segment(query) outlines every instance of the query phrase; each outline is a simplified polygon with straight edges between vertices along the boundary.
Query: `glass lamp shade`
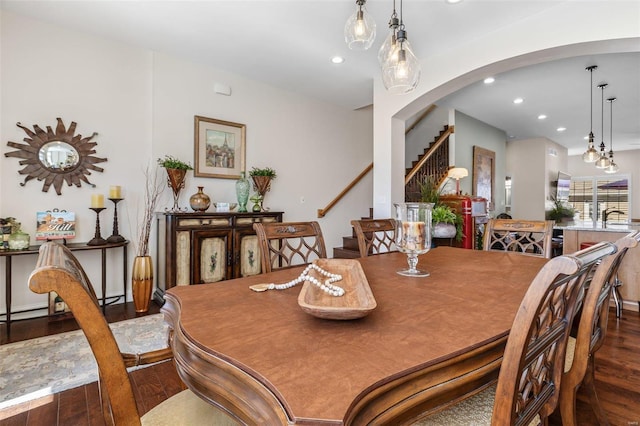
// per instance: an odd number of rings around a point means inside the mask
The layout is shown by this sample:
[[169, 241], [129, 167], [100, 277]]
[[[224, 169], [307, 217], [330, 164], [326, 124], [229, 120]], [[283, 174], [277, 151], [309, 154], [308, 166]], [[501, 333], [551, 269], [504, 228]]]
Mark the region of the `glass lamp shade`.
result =
[[382, 78], [384, 86], [390, 93], [397, 94], [404, 94], [410, 92], [416, 88], [420, 80], [421, 72], [420, 64], [407, 41], [401, 43], [397, 43], [397, 48], [391, 51], [389, 58], [382, 66]]
[[612, 174], [617, 173], [619, 169], [619, 166], [611, 159], [608, 167], [604, 170], [606, 172], [604, 173]]
[[392, 52], [395, 52], [397, 55], [397, 44], [396, 31], [392, 29], [389, 33], [387, 37], [380, 48], [378, 54], [378, 60], [381, 67], [383, 66], [386, 61], [390, 59]]
[[584, 153], [582, 157], [585, 162], [589, 163], [593, 163], [597, 161], [600, 157], [600, 155], [596, 149], [595, 149], [593, 141], [593, 133], [589, 133], [589, 142], [587, 151]]
[[376, 32], [376, 25], [374, 20], [369, 13], [367, 13], [363, 3], [362, 5], [358, 4], [357, 8], [353, 15], [350, 16], [345, 25], [344, 31], [345, 41], [350, 49], [355, 50], [366, 50], [370, 48], [375, 38]]
[[595, 167], [600, 169], [604, 169], [608, 167], [610, 163], [610, 161], [607, 157], [605, 153], [604, 143], [605, 142], [601, 143], [601, 151], [598, 159], [597, 159], [595, 163]]

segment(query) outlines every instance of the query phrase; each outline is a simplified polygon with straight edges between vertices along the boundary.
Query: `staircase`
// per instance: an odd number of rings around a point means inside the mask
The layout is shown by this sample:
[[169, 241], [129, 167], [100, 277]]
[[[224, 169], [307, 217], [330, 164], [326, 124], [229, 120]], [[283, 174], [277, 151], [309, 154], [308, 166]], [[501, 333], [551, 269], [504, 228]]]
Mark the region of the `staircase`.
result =
[[[352, 235], [348, 237], [342, 237], [343, 241], [343, 246], [341, 247], [333, 248], [333, 258], [359, 258], [360, 255], [357, 238], [355, 232], [352, 227]], [[369, 208], [369, 217], [363, 217], [360, 219], [369, 219], [373, 218], [373, 208]]]
[[406, 169], [405, 190], [405, 201], [410, 202], [420, 201], [421, 196], [420, 189], [420, 184], [427, 177], [432, 177], [438, 186], [446, 179], [449, 169], [449, 136], [453, 131], [453, 127], [445, 126], [435, 138], [425, 149], [423, 153], [417, 160], [412, 162], [412, 167]]
[[[421, 197], [420, 184], [427, 176], [431, 176], [439, 186], [446, 179], [449, 169], [449, 135], [455, 132], [453, 126], [445, 126], [424, 151], [417, 160], [412, 163], [412, 168], [406, 170], [405, 185], [405, 201], [410, 202], [415, 202], [420, 201]], [[343, 237], [343, 247], [333, 248], [333, 258], [360, 258], [357, 240], [355, 233], [352, 228], [352, 235], [348, 237]], [[373, 208], [369, 208], [369, 216], [362, 219], [373, 218]]]

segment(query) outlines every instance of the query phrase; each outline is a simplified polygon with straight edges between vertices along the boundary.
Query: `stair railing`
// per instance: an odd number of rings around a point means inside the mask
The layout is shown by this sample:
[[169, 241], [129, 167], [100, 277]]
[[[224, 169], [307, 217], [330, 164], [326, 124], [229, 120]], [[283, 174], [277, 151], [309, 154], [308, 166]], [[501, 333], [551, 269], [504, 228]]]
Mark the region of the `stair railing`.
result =
[[449, 126], [443, 131], [435, 142], [430, 146], [428, 150], [411, 169], [405, 176], [405, 201], [420, 201], [420, 182], [427, 176], [433, 177], [437, 185], [440, 185], [447, 176], [449, 168], [449, 136], [455, 132], [454, 126]]
[[317, 217], [320, 218], [324, 217], [351, 189], [363, 179], [366, 174], [370, 172], [373, 168], [373, 163], [371, 163], [349, 184], [343, 190], [339, 195], [335, 198], [323, 209], [317, 209]]

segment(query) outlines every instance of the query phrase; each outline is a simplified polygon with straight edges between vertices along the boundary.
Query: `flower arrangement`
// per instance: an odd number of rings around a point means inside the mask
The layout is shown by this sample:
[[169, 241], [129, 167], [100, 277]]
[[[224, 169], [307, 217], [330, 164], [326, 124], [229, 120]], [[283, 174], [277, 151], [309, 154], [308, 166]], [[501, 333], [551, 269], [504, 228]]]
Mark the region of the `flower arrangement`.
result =
[[157, 163], [162, 167], [167, 169], [190, 170], [194, 170], [190, 163], [187, 163], [180, 160], [173, 156], [172, 156], [166, 154], [164, 158], [158, 158]]

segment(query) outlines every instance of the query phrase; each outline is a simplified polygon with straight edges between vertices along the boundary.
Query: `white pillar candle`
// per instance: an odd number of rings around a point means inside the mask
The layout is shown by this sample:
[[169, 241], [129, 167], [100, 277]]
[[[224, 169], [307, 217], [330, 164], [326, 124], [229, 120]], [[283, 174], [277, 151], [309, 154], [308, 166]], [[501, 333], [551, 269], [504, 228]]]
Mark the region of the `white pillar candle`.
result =
[[109, 193], [109, 198], [114, 199], [118, 199], [122, 198], [121, 195], [121, 187], [119, 186], [110, 186]]
[[101, 194], [93, 194], [91, 197], [91, 208], [104, 208], [104, 196]]

